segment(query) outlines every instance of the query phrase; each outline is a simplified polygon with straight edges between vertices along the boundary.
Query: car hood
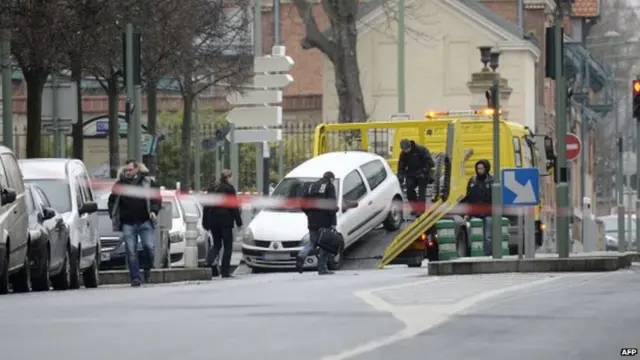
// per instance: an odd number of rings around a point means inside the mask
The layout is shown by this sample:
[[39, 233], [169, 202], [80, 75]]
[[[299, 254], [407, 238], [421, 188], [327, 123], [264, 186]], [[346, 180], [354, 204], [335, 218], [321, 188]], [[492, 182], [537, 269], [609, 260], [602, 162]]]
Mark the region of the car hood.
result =
[[284, 212], [264, 210], [257, 214], [253, 220], [249, 224], [248, 229], [252, 232], [254, 239], [258, 240], [273, 241], [296, 241], [300, 240], [308, 233], [307, 220], [306, 215], [301, 212]]
[[101, 238], [117, 237], [121, 236], [119, 232], [113, 231], [113, 227], [112, 222], [107, 212], [98, 212], [98, 227], [99, 233]]

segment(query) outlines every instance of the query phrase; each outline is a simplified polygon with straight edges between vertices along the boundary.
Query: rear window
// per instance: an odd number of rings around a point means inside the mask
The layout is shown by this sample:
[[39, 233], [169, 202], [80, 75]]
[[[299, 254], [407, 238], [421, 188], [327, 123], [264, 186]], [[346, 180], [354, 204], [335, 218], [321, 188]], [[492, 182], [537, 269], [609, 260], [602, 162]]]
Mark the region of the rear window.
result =
[[[303, 196], [303, 190], [307, 188], [311, 184], [319, 180], [321, 178], [315, 178], [311, 177], [307, 178], [301, 178], [292, 177], [288, 178], [284, 178], [276, 187], [270, 196], [276, 197], [293, 198], [299, 198]], [[282, 209], [270, 208], [271, 211], [285, 211], [296, 212], [301, 210], [299, 209], [292, 208], [288, 209]], [[337, 194], [339, 193], [339, 179], [335, 179], [333, 183]]]

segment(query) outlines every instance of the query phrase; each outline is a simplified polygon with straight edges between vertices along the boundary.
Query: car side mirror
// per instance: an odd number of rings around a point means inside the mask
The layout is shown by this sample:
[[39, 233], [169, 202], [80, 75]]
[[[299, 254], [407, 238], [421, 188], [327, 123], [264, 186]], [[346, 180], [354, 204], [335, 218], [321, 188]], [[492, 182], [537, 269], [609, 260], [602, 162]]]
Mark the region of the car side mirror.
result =
[[44, 209], [43, 207], [42, 217], [42, 221], [45, 221], [54, 218], [56, 215], [56, 211], [51, 208], [45, 207]]
[[2, 203], [2, 205], [14, 203], [16, 199], [16, 192], [14, 189], [10, 188], [5, 188], [0, 191], [0, 200]]
[[87, 202], [83, 204], [79, 210], [79, 215], [94, 213], [97, 211], [97, 203], [93, 202]]

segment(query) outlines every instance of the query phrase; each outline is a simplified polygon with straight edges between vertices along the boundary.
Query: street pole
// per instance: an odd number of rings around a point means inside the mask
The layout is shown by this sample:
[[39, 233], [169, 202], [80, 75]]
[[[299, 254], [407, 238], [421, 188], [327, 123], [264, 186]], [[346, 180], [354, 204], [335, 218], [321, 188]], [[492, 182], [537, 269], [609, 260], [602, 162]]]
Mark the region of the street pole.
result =
[[198, 192], [201, 188], [201, 171], [200, 167], [201, 159], [201, 145], [202, 147], [200, 136], [200, 119], [199, 106], [198, 95], [194, 99], [193, 105], [195, 114], [194, 115], [194, 161], [195, 159], [194, 168], [194, 190]]
[[398, 0], [398, 33], [397, 56], [397, 88], [398, 113], [404, 113], [406, 109], [405, 96], [405, 0]]
[[569, 189], [567, 169], [566, 148], [567, 121], [566, 84], [564, 75], [563, 52], [563, 4], [557, 5], [554, 29], [554, 35], [555, 42], [554, 47], [555, 79], [556, 83], [555, 92], [556, 101], [555, 105], [556, 127], [557, 159], [558, 183], [556, 186], [556, 214], [557, 218], [556, 225], [556, 234], [557, 250], [560, 258], [568, 258], [570, 245], [569, 236]]
[[[618, 95], [617, 87], [614, 82], [614, 111], [616, 134], [616, 149], [617, 163], [615, 176], [617, 204], [618, 226], [618, 246], [620, 252], [624, 252], [626, 248], [625, 212], [624, 200], [623, 169], [623, 141], [621, 136], [620, 127]], [[617, 67], [614, 63], [614, 79], [617, 72]]]
[[61, 146], [60, 125], [58, 102], [58, 80], [56, 74], [52, 72], [51, 76], [52, 88], [52, 114], [53, 136], [54, 157], [59, 158], [63, 157], [60, 150]]
[[[636, 120], [635, 144], [636, 158], [636, 202], [635, 206], [636, 212], [636, 230], [635, 235], [636, 251], [640, 252], [640, 116]], [[636, 80], [640, 80], [640, 76], [636, 76]]]
[[12, 107], [12, 68], [11, 64], [10, 33], [9, 29], [2, 32], [2, 42], [0, 45], [0, 51], [1, 55], [0, 64], [2, 67], [2, 111], [3, 127], [3, 145], [15, 151], [14, 146], [13, 126]]
[[126, 103], [125, 107], [127, 124], [127, 149], [128, 159], [135, 159], [136, 157], [135, 147], [136, 141], [136, 134], [131, 117], [131, 102], [133, 101], [132, 97], [134, 96], [134, 86], [133, 75], [134, 71], [133, 54], [133, 24], [129, 23], [125, 27], [125, 70], [126, 76], [125, 80], [126, 90]]
[[[281, 40], [280, 37], [280, 8], [280, 0], [273, 0], [274, 26], [274, 45], [280, 45]], [[278, 150], [278, 179], [282, 179], [284, 176], [284, 156], [285, 150], [284, 145], [284, 141], [280, 141], [277, 148]]]
[[141, 147], [142, 133], [141, 123], [142, 113], [142, 87], [139, 83], [134, 86], [134, 110], [133, 123], [132, 125], [135, 132], [134, 148], [134, 157], [138, 163], [142, 163], [142, 151]]
[[238, 145], [235, 141], [235, 126], [233, 123], [229, 123], [229, 129], [230, 163], [232, 175], [232, 180], [234, 188], [239, 191], [239, 176], [238, 171], [239, 167], [238, 150]]
[[[263, 51], [262, 46], [262, 23], [261, 14], [262, 0], [255, 0], [254, 15], [254, 58], [262, 55]], [[265, 180], [263, 167], [265, 162], [263, 155], [264, 143], [256, 143], [256, 191], [259, 192]]]
[[496, 70], [493, 82], [493, 86], [494, 90], [492, 95], [494, 104], [493, 119], [493, 166], [494, 172], [493, 176], [492, 189], [492, 253], [494, 259], [498, 259], [502, 258], [502, 196], [501, 173], [500, 150], [500, 93], [499, 82], [500, 76]]

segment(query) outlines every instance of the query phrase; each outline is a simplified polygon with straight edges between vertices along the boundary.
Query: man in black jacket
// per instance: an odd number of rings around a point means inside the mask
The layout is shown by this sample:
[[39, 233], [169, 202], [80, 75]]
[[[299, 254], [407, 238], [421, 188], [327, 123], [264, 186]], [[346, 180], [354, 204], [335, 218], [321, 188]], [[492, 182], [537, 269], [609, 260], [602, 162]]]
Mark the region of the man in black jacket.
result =
[[[338, 210], [336, 190], [333, 184], [335, 177], [331, 171], [327, 171], [321, 179], [310, 185], [304, 197], [312, 199], [320, 199], [324, 200], [321, 207], [317, 208], [305, 208], [304, 211], [308, 220], [309, 240], [305, 245], [298, 255], [296, 267], [299, 272], [302, 272], [305, 259], [309, 254], [311, 250], [316, 248], [321, 229], [326, 229], [337, 226], [337, 218], [336, 214]], [[328, 269], [328, 262], [330, 254], [319, 247], [318, 252], [318, 264], [317, 269], [319, 275], [327, 275], [334, 273]]]
[[[132, 286], [137, 287], [141, 284], [139, 272], [140, 264], [143, 268], [145, 282], [150, 282], [151, 268], [153, 267], [156, 236], [155, 231], [156, 219], [162, 205], [162, 199], [159, 191], [153, 179], [148, 176], [148, 170], [145, 165], [134, 160], [128, 160], [118, 173], [118, 179], [114, 185], [108, 200], [109, 213], [115, 230], [122, 231], [122, 236], [125, 246], [127, 259]], [[139, 237], [143, 248], [143, 256], [139, 265], [137, 246]], [[139, 187], [140, 191], [135, 190]]]
[[477, 208], [473, 209], [473, 213], [483, 221], [483, 230], [484, 240], [483, 245], [484, 255], [488, 256], [492, 255], [492, 220], [490, 207], [492, 203], [492, 184], [493, 178], [490, 174], [490, 161], [483, 159], [476, 162], [475, 167], [476, 175], [472, 176], [469, 180], [467, 188], [467, 193], [462, 203], [473, 205], [481, 205]]
[[401, 185], [406, 181], [407, 196], [414, 210], [413, 213], [418, 214], [423, 212], [426, 205], [426, 187], [429, 182], [432, 168], [434, 167], [434, 162], [428, 149], [415, 143], [413, 140], [406, 139], [402, 139], [400, 143], [401, 153], [399, 157], [397, 175]]

